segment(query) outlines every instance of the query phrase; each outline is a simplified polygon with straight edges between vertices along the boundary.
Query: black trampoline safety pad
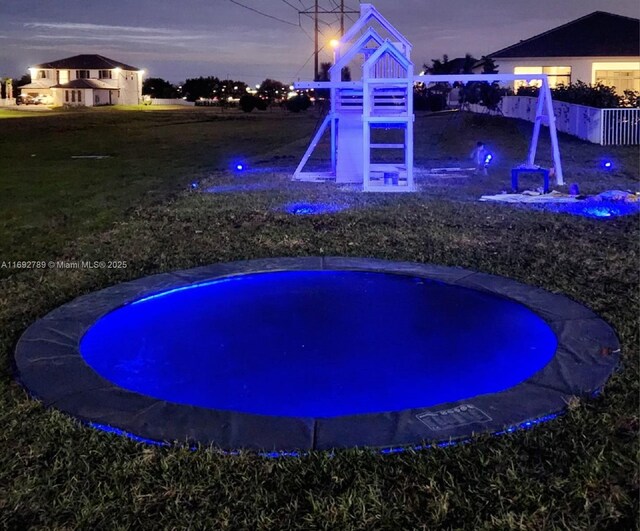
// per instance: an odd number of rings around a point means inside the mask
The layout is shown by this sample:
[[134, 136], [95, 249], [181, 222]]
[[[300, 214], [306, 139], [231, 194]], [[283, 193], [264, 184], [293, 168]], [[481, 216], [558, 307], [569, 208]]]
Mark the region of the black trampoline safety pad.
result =
[[[35, 322], [24, 332], [15, 349], [17, 378], [35, 398], [86, 423], [110, 427], [146, 440], [212, 445], [225, 450], [298, 451], [356, 447], [392, 448], [466, 439], [477, 433], [496, 433], [534, 424], [564, 410], [573, 397], [589, 397], [603, 386], [619, 363], [620, 345], [612, 328], [586, 307], [563, 296], [501, 277], [454, 267], [359, 258], [309, 257], [240, 261], [157, 275], [117, 285], [73, 300]], [[438, 315], [432, 318], [394, 297], [396, 283], [399, 290], [426, 289], [444, 293], [440, 313], [455, 313], [454, 297], [467, 297], [471, 304], [506, 304], [500, 327], [512, 312], [531, 314], [537, 325], [549, 331], [551, 350], [532, 374], [513, 375], [524, 362], [496, 362], [503, 382], [442, 381], [438, 375], [457, 373], [448, 364], [465, 368], [463, 336], [484, 328], [482, 311], [474, 311], [471, 317]], [[213, 356], [206, 370], [220, 369], [208, 394], [207, 381], [197, 374], [192, 377], [168, 365], [175, 356], [166, 350], [184, 348], [179, 341], [149, 340], [148, 331], [168, 327], [157, 319], [171, 319], [166, 311], [139, 317], [141, 312], [159, 302], [169, 307], [195, 308], [193, 334], [202, 351], [183, 355], [197, 364], [206, 356]], [[412, 349], [405, 338], [420, 333], [441, 346], [432, 333], [456, 317], [462, 322], [451, 335], [452, 350], [441, 348], [443, 359], [426, 362], [420, 348]], [[353, 304], [383, 305], [388, 310], [378, 323], [375, 312], [362, 318], [377, 328], [369, 343], [366, 335], [336, 340], [323, 350], [320, 342], [332, 334], [322, 330], [323, 323], [332, 328], [366, 334]], [[112, 321], [132, 351], [121, 354], [122, 343], [107, 344], [114, 330], [96, 336], [102, 325]], [[239, 317], [254, 312], [261, 325], [235, 330], [230, 324], [235, 311]], [[325, 309], [326, 300], [336, 300], [335, 293], [316, 288], [324, 284], [348, 295], [349, 301], [336, 304], [336, 312]], [[347, 392], [332, 384], [331, 369], [352, 380], [354, 389]], [[268, 360], [247, 353], [249, 340], [263, 343]], [[313, 385], [331, 397], [325, 403], [302, 395]], [[221, 300], [197, 312], [207, 302], [203, 285], [219, 294]], [[293, 319], [296, 333], [278, 335], [277, 327]], [[403, 353], [411, 350], [411, 370], [402, 371]], [[410, 303], [433, 304], [418, 291]], [[500, 333], [485, 333], [495, 344], [500, 351]], [[219, 324], [214, 341], [202, 331]], [[380, 331], [388, 323], [390, 333], [400, 334], [393, 341]], [[282, 373], [284, 364], [293, 365], [291, 381]], [[384, 292], [374, 288], [379, 278], [389, 282]], [[290, 301], [297, 307], [288, 314], [280, 306]], [[338, 313], [341, 307], [350, 317], [348, 327]], [[155, 382], [176, 373], [176, 382]], [[420, 385], [439, 389], [420, 394]], [[523, 357], [538, 347], [534, 346], [517, 353]], [[268, 349], [271, 337], [283, 342]], [[300, 391], [301, 399], [281, 395]], [[269, 392], [276, 395], [271, 415]], [[189, 335], [176, 319], [181, 336]], [[433, 365], [434, 374], [420, 378]], [[401, 326], [389, 320], [400, 315]], [[162, 351], [161, 364], [153, 355]], [[396, 373], [402, 382], [390, 382]], [[279, 295], [286, 284], [290, 293]], [[278, 377], [278, 385], [268, 383]]]

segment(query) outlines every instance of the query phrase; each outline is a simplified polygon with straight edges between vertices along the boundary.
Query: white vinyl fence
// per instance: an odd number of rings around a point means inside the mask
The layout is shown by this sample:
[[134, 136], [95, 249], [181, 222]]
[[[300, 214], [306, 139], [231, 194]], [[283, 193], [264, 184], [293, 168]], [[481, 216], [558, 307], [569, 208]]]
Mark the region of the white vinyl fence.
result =
[[191, 106], [195, 106], [195, 102], [189, 102], [185, 100], [181, 99], [159, 99], [154, 98], [150, 99], [151, 105], [174, 105]]
[[600, 145], [640, 145], [640, 109], [636, 108], [630, 109], [602, 109], [601, 130]]
[[[559, 131], [569, 134], [590, 142], [603, 145], [640, 145], [640, 108], [602, 109], [567, 103], [554, 100], [553, 105], [556, 119], [556, 126]], [[471, 110], [475, 112], [502, 115], [506, 117], [522, 119], [533, 122], [535, 118], [537, 98], [520, 96], [505, 96], [500, 104], [499, 111], [490, 111], [481, 105], [471, 105]]]

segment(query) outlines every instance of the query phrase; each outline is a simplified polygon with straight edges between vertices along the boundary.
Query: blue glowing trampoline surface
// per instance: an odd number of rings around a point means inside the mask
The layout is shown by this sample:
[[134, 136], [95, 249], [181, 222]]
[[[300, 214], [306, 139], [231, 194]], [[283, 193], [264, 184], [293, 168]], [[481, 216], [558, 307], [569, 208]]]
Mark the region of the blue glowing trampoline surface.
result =
[[129, 391], [176, 403], [262, 415], [324, 418], [426, 407], [508, 389], [531, 377], [551, 360], [558, 344], [554, 333], [542, 319], [522, 304], [491, 294], [406, 275], [349, 271], [288, 271], [241, 275], [172, 290], [138, 300], [115, 310], [98, 320], [83, 337], [80, 348], [84, 360], [104, 378]]

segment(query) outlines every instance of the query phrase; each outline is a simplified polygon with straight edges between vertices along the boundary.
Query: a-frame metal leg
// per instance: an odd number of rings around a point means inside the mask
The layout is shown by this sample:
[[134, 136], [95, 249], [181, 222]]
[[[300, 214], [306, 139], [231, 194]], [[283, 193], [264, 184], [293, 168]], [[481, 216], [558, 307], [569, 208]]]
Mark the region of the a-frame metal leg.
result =
[[544, 118], [545, 101], [547, 94], [544, 88], [545, 84], [543, 80], [543, 85], [540, 87], [536, 111], [536, 115], [534, 125], [534, 129], [531, 141], [528, 158], [528, 165], [532, 167], [535, 163], [536, 154], [542, 121]]
[[545, 96], [547, 108], [547, 112], [549, 123], [549, 127], [555, 171], [557, 185], [564, 185], [564, 179], [557, 132], [555, 115], [553, 107], [553, 103], [549, 85], [547, 80], [545, 79], [543, 83], [543, 87], [545, 91]]
[[328, 126], [333, 119], [333, 115], [328, 114], [323, 121], [320, 127], [313, 138], [306, 152], [294, 173], [294, 179], [298, 179], [309, 159], [313, 153], [322, 136], [326, 130]]

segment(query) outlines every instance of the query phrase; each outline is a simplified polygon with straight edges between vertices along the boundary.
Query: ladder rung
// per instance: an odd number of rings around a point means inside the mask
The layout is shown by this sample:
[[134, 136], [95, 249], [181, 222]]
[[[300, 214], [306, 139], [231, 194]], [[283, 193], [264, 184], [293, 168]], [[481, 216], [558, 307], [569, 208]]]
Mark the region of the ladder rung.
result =
[[409, 123], [412, 119], [412, 117], [406, 116], [407, 117], [397, 116], [375, 116], [367, 117], [363, 117], [363, 121], [367, 122], [376, 123]]
[[373, 149], [404, 149], [406, 145], [402, 144], [372, 144], [369, 146]]

